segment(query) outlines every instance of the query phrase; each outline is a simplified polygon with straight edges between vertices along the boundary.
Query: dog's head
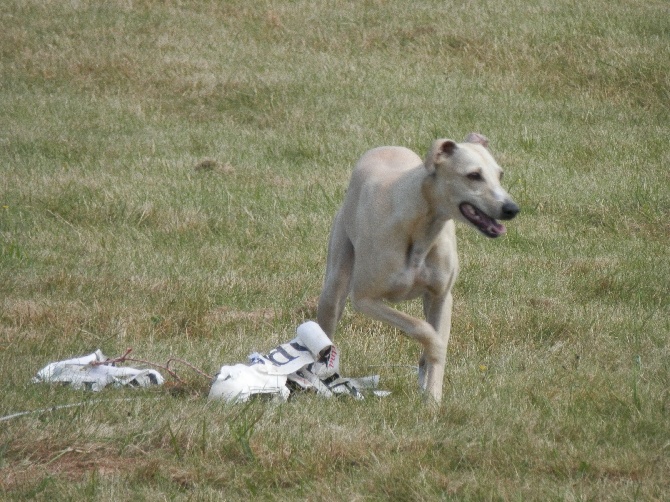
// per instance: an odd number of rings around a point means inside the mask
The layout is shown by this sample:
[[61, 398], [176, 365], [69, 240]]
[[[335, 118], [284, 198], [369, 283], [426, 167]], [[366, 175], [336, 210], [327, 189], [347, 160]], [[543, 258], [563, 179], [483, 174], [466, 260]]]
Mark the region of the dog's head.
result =
[[426, 188], [436, 211], [462, 220], [471, 224], [485, 235], [492, 238], [502, 235], [506, 227], [496, 220], [508, 220], [514, 218], [519, 211], [519, 207], [501, 186], [503, 171], [488, 150], [488, 140], [480, 134], [472, 133], [461, 144], [449, 139], [441, 139], [434, 142], [425, 160], [425, 166], [429, 174], [426, 180]]

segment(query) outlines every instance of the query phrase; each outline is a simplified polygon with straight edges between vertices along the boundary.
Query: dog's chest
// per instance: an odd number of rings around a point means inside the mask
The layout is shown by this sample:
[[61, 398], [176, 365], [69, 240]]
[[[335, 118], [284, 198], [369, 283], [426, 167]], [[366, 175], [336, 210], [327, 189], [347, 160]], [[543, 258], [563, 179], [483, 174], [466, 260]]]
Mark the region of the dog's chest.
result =
[[450, 282], [450, 264], [439, 253], [433, 252], [427, 253], [423, 249], [415, 247], [409, 250], [404, 264], [393, 275], [392, 283], [389, 289], [388, 299], [394, 301], [406, 300], [418, 297], [428, 292], [435, 294], [442, 294]]

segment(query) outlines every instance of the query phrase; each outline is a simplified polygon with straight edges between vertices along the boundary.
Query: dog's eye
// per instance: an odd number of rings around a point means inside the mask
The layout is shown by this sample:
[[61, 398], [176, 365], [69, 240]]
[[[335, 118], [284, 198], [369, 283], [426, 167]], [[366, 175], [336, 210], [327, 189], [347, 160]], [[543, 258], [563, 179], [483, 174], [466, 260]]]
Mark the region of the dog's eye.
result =
[[474, 181], [478, 181], [482, 180], [482, 176], [480, 172], [472, 172], [467, 175], [467, 178]]
[[504, 174], [502, 171], [499, 176], [499, 180], [502, 181], [503, 179]]

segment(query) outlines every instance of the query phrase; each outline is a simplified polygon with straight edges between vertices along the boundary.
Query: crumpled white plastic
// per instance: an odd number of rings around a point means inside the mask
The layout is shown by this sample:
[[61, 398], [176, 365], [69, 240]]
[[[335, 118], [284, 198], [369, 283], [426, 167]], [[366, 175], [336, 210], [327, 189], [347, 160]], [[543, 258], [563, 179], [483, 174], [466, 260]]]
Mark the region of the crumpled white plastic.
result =
[[[253, 394], [264, 394], [274, 396], [285, 401], [294, 389], [313, 390], [318, 394], [329, 397], [335, 394], [347, 393], [359, 399], [363, 398], [363, 389], [375, 389], [379, 381], [379, 375], [356, 379], [339, 377], [339, 366], [340, 352], [317, 323], [312, 321], [308, 321], [298, 326], [296, 338], [275, 348], [265, 355], [254, 353], [249, 355], [249, 364], [223, 365], [212, 383], [209, 395], [209, 400], [224, 400], [228, 402], [246, 402]], [[376, 395], [388, 395], [382, 391], [375, 391]]]
[[287, 399], [290, 393], [286, 385], [287, 375], [272, 375], [265, 373], [254, 365], [250, 366], [242, 363], [229, 366], [223, 366], [215, 377], [209, 393], [209, 399], [222, 399], [228, 401], [246, 402], [253, 394], [264, 394], [277, 395], [283, 399]]
[[104, 362], [108, 360], [99, 349], [93, 353], [86, 356], [50, 363], [39, 371], [32, 381], [36, 383], [63, 383], [68, 384], [75, 389], [84, 389], [98, 392], [108, 385], [121, 386], [146, 387], [163, 384], [164, 380], [161, 374], [157, 371], [149, 369], [139, 369], [128, 367], [118, 367], [107, 364], [93, 364]]

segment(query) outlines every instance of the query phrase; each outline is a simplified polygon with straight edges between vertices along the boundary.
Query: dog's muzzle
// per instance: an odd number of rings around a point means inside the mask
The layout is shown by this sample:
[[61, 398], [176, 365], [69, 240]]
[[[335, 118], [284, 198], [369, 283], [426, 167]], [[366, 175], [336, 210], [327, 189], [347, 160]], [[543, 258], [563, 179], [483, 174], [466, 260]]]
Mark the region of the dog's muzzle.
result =
[[507, 201], [502, 205], [500, 219], [505, 220], [509, 220], [514, 218], [518, 214], [520, 210], [519, 206], [515, 203], [511, 201]]
[[[465, 202], [460, 204], [459, 208], [463, 216], [479, 230], [485, 235], [491, 238], [496, 238], [506, 232], [506, 227], [470, 203]], [[519, 211], [518, 205], [513, 202], [509, 201], [503, 204], [499, 218], [503, 220], [509, 220], [515, 217]]]

